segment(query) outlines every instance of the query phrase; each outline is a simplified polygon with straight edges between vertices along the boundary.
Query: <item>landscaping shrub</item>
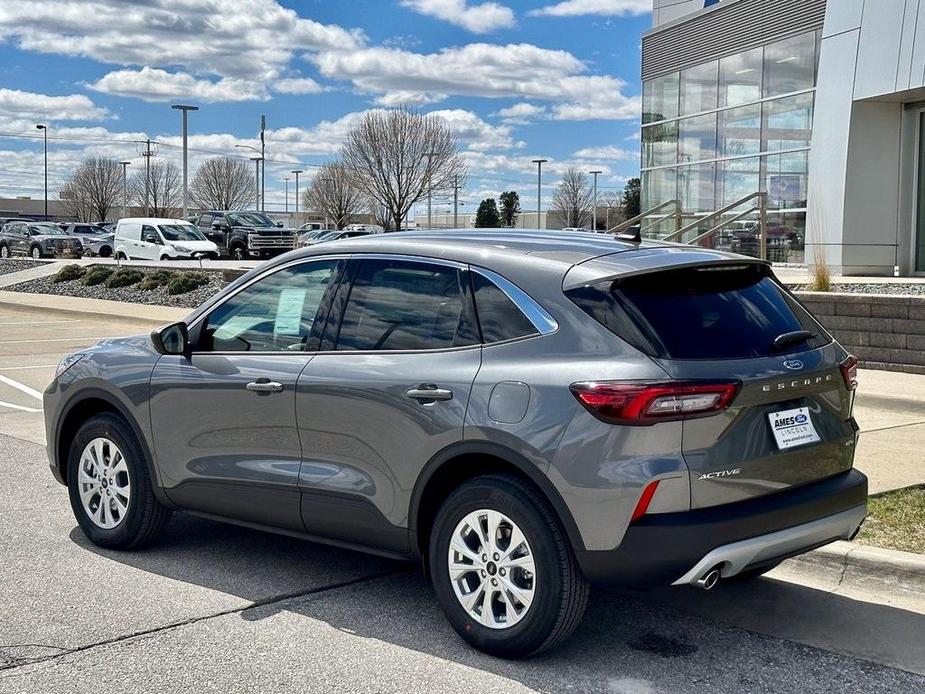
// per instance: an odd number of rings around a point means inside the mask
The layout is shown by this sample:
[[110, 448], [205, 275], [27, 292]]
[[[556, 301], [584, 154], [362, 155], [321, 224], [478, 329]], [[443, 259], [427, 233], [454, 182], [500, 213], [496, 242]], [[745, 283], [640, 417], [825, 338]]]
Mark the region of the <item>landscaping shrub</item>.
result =
[[82, 276], [81, 282], [86, 286], [93, 286], [98, 285], [104, 282], [114, 273], [114, 269], [103, 266], [94, 266]]
[[144, 277], [144, 273], [136, 269], [122, 268], [110, 275], [105, 282], [105, 286], [109, 288], [116, 288], [128, 286], [139, 283]]
[[185, 294], [208, 284], [209, 280], [208, 276], [204, 273], [192, 272], [186, 272], [172, 278], [167, 285], [167, 294], [172, 295]]
[[177, 274], [167, 270], [159, 270], [146, 274], [139, 285], [139, 289], [147, 291], [153, 290], [165, 285]]
[[52, 281], [56, 283], [75, 280], [83, 276], [86, 272], [85, 268], [76, 264], [70, 264], [61, 268]]

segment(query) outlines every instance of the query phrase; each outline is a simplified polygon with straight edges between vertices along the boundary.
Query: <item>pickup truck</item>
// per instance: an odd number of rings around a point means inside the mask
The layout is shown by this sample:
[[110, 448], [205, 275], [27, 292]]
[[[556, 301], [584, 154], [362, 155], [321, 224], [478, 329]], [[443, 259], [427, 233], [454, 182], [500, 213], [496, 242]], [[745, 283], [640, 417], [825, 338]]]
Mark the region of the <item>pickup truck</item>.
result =
[[297, 229], [282, 227], [260, 212], [250, 211], [211, 210], [203, 212], [192, 221], [207, 238], [218, 246], [220, 253], [237, 260], [270, 258], [295, 248]]

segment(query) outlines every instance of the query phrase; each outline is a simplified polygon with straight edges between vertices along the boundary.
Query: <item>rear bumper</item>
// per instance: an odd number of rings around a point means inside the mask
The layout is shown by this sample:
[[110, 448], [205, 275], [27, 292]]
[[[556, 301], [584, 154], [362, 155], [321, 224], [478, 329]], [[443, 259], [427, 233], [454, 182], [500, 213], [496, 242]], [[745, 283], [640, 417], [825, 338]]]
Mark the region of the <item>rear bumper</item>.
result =
[[628, 529], [620, 546], [611, 551], [577, 551], [576, 556], [585, 576], [594, 583], [609, 585], [659, 585], [692, 583], [712, 568], [720, 564], [722, 577], [730, 577], [743, 570], [768, 565], [840, 539], [851, 538], [866, 515], [867, 477], [853, 469], [845, 473], [822, 481], [751, 500], [684, 512], [646, 515]]

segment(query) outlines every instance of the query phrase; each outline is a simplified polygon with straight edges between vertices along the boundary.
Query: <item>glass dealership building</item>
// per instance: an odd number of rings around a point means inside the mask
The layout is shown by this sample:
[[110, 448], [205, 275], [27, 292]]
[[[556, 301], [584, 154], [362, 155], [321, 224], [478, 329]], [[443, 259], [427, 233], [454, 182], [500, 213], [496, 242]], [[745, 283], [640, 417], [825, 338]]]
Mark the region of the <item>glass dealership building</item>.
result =
[[[925, 156], [919, 157], [925, 134], [925, 0], [891, 0], [875, 3], [862, 0], [674, 0], [653, 0], [654, 28], [642, 37], [643, 100], [641, 138], [642, 210], [677, 199], [686, 224], [756, 192], [766, 193], [769, 260], [801, 263], [823, 258], [835, 271], [850, 274], [909, 274], [925, 271]], [[713, 240], [720, 248], [741, 229], [754, 228], [755, 213]], [[663, 234], [676, 229], [677, 219], [671, 216], [652, 228]], [[754, 205], [750, 202], [731, 211], [726, 218]]]

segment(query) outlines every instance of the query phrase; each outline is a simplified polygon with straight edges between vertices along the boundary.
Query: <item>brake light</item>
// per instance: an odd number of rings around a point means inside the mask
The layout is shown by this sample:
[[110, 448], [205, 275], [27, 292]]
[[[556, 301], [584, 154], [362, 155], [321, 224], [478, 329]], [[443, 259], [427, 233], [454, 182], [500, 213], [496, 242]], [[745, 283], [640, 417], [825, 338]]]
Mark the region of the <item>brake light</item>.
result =
[[856, 389], [858, 385], [858, 377], [857, 373], [858, 369], [858, 360], [854, 355], [850, 355], [841, 363], [840, 367], [846, 386], [850, 390]]
[[657, 421], [675, 420], [710, 415], [728, 407], [738, 392], [741, 383], [735, 381], [717, 382], [685, 381], [670, 381], [666, 382], [581, 382], [570, 385], [571, 391], [583, 406], [597, 418], [609, 423], [632, 424], [651, 424]]
[[630, 524], [634, 523], [641, 517], [645, 515], [659, 484], [659, 480], [656, 480], [647, 485], [640, 497], [631, 517]]

